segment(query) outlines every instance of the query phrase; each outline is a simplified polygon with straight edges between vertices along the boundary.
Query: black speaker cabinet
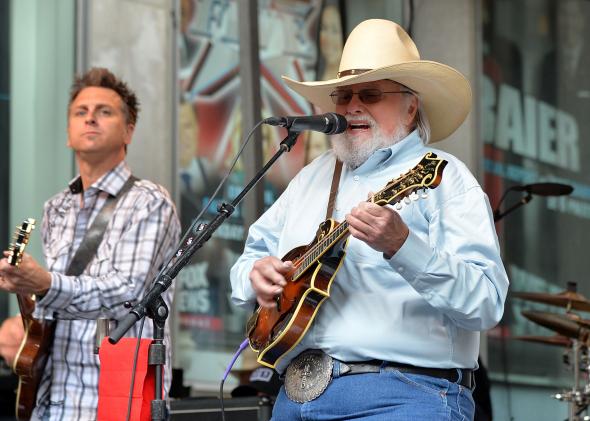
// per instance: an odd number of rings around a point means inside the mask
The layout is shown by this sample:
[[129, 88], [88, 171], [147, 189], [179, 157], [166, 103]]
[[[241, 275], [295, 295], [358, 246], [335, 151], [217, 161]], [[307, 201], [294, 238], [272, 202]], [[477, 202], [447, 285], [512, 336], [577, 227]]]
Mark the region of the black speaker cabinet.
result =
[[18, 385], [18, 377], [14, 374], [6, 367], [2, 365], [3, 361], [0, 361], [0, 421], [15, 421], [15, 413], [16, 395], [15, 391]]
[[[172, 400], [170, 404], [170, 416], [171, 421], [221, 421], [221, 409], [220, 400], [216, 398], [186, 398], [178, 400]], [[225, 417], [225, 421], [270, 421], [272, 410], [272, 403], [269, 398], [263, 397], [240, 397], [238, 398], [230, 398], [224, 399]]]

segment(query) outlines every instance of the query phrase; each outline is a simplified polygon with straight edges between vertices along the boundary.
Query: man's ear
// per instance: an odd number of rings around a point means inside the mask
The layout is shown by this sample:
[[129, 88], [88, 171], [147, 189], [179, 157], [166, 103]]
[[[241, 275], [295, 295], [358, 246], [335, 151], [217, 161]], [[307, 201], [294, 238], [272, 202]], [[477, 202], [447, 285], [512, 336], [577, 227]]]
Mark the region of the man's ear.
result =
[[128, 123], [126, 127], [126, 135], [124, 141], [125, 145], [127, 145], [131, 144], [132, 139], [135, 128], [135, 126], [136, 125]]
[[411, 126], [416, 120], [418, 109], [419, 100], [416, 96], [412, 95], [407, 110], [406, 120], [405, 122], [406, 126]]

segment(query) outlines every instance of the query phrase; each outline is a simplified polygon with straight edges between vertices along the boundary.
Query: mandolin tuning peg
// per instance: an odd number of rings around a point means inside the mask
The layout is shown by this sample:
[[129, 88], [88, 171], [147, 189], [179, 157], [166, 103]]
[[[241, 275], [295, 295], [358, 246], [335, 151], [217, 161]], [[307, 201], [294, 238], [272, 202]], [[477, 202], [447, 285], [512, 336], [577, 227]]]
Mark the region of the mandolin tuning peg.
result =
[[428, 198], [428, 193], [426, 189], [425, 189], [423, 190], [422, 191], [422, 192], [420, 196], [423, 200], [424, 199]]
[[415, 192], [412, 192], [409, 197], [413, 201], [417, 201], [419, 199], [419, 195]]
[[395, 205], [395, 209], [397, 210], [401, 210], [402, 208], [402, 204], [401, 202], [397, 202]]
[[404, 203], [408, 204], [412, 203], [411, 202], [410, 198], [406, 196], [403, 200], [404, 200]]

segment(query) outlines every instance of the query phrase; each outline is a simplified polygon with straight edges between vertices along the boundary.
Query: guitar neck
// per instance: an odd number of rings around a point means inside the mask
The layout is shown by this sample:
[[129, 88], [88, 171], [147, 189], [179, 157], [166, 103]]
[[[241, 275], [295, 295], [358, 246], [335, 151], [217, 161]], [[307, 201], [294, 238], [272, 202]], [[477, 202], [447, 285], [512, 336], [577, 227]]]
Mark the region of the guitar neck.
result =
[[[35, 227], [36, 221], [32, 218], [27, 218], [16, 229], [13, 236], [13, 242], [9, 247], [7, 259], [8, 263], [12, 266], [18, 267], [24, 254], [25, 249], [29, 241], [31, 234]], [[20, 312], [24, 322], [32, 319], [32, 316], [35, 309], [35, 296], [32, 294], [16, 294]]]
[[346, 239], [350, 234], [348, 221], [344, 221], [336, 226], [337, 227], [323, 237], [300, 258], [296, 264], [295, 262], [296, 269], [293, 274], [293, 279], [298, 278], [303, 273], [323, 255], [328, 250], [338, 241], [342, 239]]
[[[295, 263], [296, 269], [293, 274], [293, 279], [297, 279], [302, 274], [339, 240], [346, 239], [350, 234], [348, 221], [344, 221], [339, 224], [331, 231], [323, 237], [312, 247]], [[375, 195], [371, 199], [367, 200], [383, 207], [388, 202], [378, 202], [374, 200], [379, 196]]]
[[[410, 200], [412, 194], [422, 188], [425, 192], [428, 188], [432, 189], [438, 186], [442, 178], [442, 172], [446, 165], [447, 161], [437, 158], [436, 154], [429, 152], [422, 159], [413, 169], [396, 179], [392, 180], [380, 191], [372, 196], [368, 201], [376, 204], [380, 206], [398, 204], [402, 199]], [[296, 261], [293, 262], [295, 267], [292, 278], [294, 280], [298, 278], [339, 240], [344, 239], [350, 235], [348, 222], [344, 221], [327, 233], [320, 234], [317, 242]], [[415, 199], [419, 198], [416, 194]]]
[[27, 320], [32, 318], [33, 313], [35, 309], [35, 301], [32, 296], [28, 295], [20, 294], [16, 294], [20, 312], [23, 320], [27, 319]]

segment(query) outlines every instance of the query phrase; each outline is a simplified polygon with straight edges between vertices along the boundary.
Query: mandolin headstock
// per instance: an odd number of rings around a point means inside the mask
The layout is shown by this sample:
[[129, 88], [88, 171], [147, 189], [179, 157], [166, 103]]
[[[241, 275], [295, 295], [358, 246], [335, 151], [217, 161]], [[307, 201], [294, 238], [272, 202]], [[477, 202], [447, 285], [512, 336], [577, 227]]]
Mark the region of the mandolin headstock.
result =
[[384, 189], [373, 195], [371, 201], [379, 205], [394, 204], [409, 196], [413, 193], [419, 190], [434, 189], [441, 183], [443, 171], [448, 162], [440, 158], [435, 154], [429, 151], [421, 160], [417, 165], [408, 172], [393, 180], [389, 181]]

